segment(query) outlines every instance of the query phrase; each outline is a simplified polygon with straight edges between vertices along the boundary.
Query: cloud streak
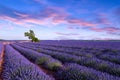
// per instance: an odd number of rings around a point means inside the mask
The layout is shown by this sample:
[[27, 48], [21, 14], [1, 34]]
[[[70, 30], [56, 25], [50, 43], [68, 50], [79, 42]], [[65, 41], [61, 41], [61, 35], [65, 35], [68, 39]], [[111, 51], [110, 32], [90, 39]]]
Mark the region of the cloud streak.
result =
[[97, 18], [93, 21], [99, 24], [108, 25], [112, 24], [107, 17], [107, 14], [101, 13], [97, 13], [96, 17]]
[[67, 33], [55, 32], [57, 35], [68, 36], [77, 36], [81, 34], [75, 33]]
[[110, 27], [106, 27], [102, 28], [89, 28], [92, 30], [98, 32], [103, 32], [112, 33], [119, 32], [120, 30], [120, 28]]
[[35, 15], [33, 14], [23, 13], [18, 11], [3, 7], [3, 9], [7, 10], [6, 11], [0, 12], [0, 18], [5, 19], [7, 19], [11, 21], [22, 23], [29, 22], [37, 24], [44, 23], [45, 18], [46, 19], [50, 19], [51, 18], [52, 23], [56, 23], [59, 24], [61, 23], [74, 24], [84, 27], [85, 26], [93, 27], [97, 25], [92, 23], [82, 20], [83, 19], [71, 18], [71, 15], [63, 10], [64, 9], [59, 8], [49, 7], [45, 8], [39, 12], [40, 13]]
[[93, 23], [92, 23], [78, 19], [74, 18], [69, 18], [67, 19], [68, 23], [72, 24], [76, 24], [81, 26], [84, 27], [94, 27], [98, 25]]
[[[102, 32], [105, 33], [113, 35], [119, 35], [119, 31], [120, 31], [119, 25], [120, 23], [116, 24], [119, 20], [120, 22], [120, 8], [118, 7], [119, 8], [108, 6], [112, 8], [108, 10], [107, 6], [103, 9], [102, 6], [99, 8], [95, 6], [92, 6], [89, 4], [94, 2], [82, 1], [84, 0], [76, 1], [73, 0], [68, 3], [69, 0], [52, 1], [44, 0], [30, 0], [32, 1], [26, 0], [20, 0], [22, 1], [17, 1], [24, 4], [22, 5], [24, 6], [19, 6], [17, 2], [13, 2], [15, 4], [17, 4], [17, 7], [16, 5], [14, 6], [9, 6], [13, 4], [11, 3], [6, 4], [1, 2], [0, 3], [0, 20], [7, 23], [4, 24], [4, 25], [10, 27], [11, 30], [14, 29], [15, 26], [20, 27], [22, 26], [28, 28], [32, 26], [37, 27], [35, 28], [40, 28], [44, 26], [45, 30], [55, 28], [54, 30], [56, 30], [54, 34], [58, 36], [63, 36], [66, 38], [65, 36], [70, 36], [75, 37], [73, 36], [78, 36], [81, 35], [75, 32], [80, 30], [85, 31], [87, 32], [82, 32], [89, 35], [88, 31], [89, 32], [94, 33], [101, 34]], [[113, 14], [108, 14], [111, 10], [112, 9], [114, 9]], [[12, 26], [14, 27], [11, 27], [10, 26], [8, 22], [12, 23], [13, 24]], [[67, 30], [69, 32], [62, 32], [61, 33], [62, 29], [65, 31]], [[117, 21], [113, 20], [115, 16], [116, 18], [117, 16]], [[101, 12], [105, 9], [107, 10], [105, 11]], [[53, 27], [51, 28], [46, 28], [48, 27]], [[63, 3], [64, 4], [59, 4], [59, 3]], [[61, 30], [57, 30], [57, 29], [61, 29]], [[93, 3], [95, 4], [97, 4], [97, 3]], [[80, 5], [81, 3], [82, 5], [82, 6]], [[110, 16], [112, 15], [112, 17]], [[74, 5], [75, 4], [77, 5]], [[111, 26], [113, 27], [110, 27]]]

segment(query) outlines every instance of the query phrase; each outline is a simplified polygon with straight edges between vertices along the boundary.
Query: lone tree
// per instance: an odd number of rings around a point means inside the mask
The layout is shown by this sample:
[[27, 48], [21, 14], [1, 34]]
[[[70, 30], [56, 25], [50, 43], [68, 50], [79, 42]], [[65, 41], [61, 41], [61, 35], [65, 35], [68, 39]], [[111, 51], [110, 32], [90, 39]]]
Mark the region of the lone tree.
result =
[[39, 42], [39, 39], [35, 37], [35, 34], [33, 30], [29, 30], [29, 32], [25, 32], [24, 34], [26, 38], [27, 35], [29, 39], [31, 39], [32, 42]]

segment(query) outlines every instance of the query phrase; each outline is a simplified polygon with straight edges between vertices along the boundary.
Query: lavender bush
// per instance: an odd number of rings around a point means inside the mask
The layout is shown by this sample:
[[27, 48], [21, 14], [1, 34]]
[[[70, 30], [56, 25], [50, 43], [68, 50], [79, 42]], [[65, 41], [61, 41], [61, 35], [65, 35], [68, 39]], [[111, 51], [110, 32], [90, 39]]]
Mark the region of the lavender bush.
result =
[[30, 62], [18, 52], [11, 47], [10, 45], [6, 45], [5, 50], [4, 62], [3, 67], [3, 71], [2, 76], [3, 80], [54, 80], [54, 78], [50, 77], [47, 75], [39, 68]]
[[[113, 63], [109, 61], [102, 60], [94, 56], [94, 57], [81, 56], [77, 56], [72, 54], [69, 54], [65, 52], [63, 53], [64, 52], [59, 52], [52, 50], [43, 49], [38, 47], [39, 48], [35, 47], [37, 45], [33, 45], [33, 43], [30, 44], [24, 45], [23, 44], [24, 47], [32, 49], [38, 51], [40, 50], [40, 52], [50, 55], [55, 58], [59, 59], [60, 60], [64, 63], [65, 62], [71, 62], [78, 63], [78, 64], [93, 68], [97, 70], [98, 70], [109, 73], [110, 74], [117, 76], [120, 76], [120, 65]], [[92, 55], [87, 55], [90, 56]], [[32, 46], [30, 45], [32, 44]], [[89, 50], [88, 48], [87, 50]]]
[[113, 76], [109, 75], [109, 74], [94, 70], [95, 69], [88, 68], [84, 66], [79, 65], [74, 63], [68, 63], [66, 64], [65, 64], [63, 68], [56, 73], [56, 77], [61, 80], [120, 80], [120, 78]]
[[50, 56], [45, 54], [39, 53], [30, 49], [23, 48], [14, 44], [12, 44], [12, 46], [23, 54], [23, 55], [34, 63], [39, 65], [43, 64], [44, 67], [50, 69], [51, 70], [55, 70], [58, 66], [58, 68], [61, 67], [62, 67], [62, 63], [59, 61], [55, 59]]

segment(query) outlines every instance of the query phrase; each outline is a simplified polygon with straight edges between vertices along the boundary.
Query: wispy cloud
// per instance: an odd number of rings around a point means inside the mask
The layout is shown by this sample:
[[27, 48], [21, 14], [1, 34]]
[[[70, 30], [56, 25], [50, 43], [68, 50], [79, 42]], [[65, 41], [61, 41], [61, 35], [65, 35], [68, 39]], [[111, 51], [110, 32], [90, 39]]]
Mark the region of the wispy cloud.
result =
[[85, 27], [83, 26], [88, 26], [93, 27], [97, 25], [90, 22], [85, 21], [82, 19], [78, 19], [73, 17], [72, 19], [70, 14], [66, 12], [62, 9], [58, 7], [47, 7], [45, 8], [39, 12], [39, 14], [34, 15], [32, 14], [24, 13], [14, 10], [7, 8], [8, 12], [5, 12], [1, 13], [0, 11], [0, 15], [2, 15], [1, 19], [2, 18], [4, 19], [4, 17], [6, 17], [5, 19], [9, 19], [8, 20], [16, 22], [16, 21], [20, 23], [31, 22], [37, 24], [44, 23], [45, 18], [46, 19], [50, 19], [51, 18], [52, 23], [58, 23], [58, 24], [62, 23], [75, 24], [81, 26]]
[[[66, 0], [53, 1], [45, 0], [30, 0], [32, 1], [26, 0], [21, 0], [19, 1], [22, 5], [23, 2], [23, 6], [19, 6], [19, 3], [16, 2], [18, 1], [13, 2], [13, 4], [17, 4], [17, 6], [12, 6], [12, 3], [5, 4], [4, 2], [3, 5], [1, 1], [0, 6], [0, 21], [7, 22], [3, 25], [0, 24], [2, 30], [3, 26], [8, 26], [9, 28], [7, 29], [13, 30], [15, 26], [20, 27], [30, 28], [34, 26], [36, 28], [42, 28], [44, 25], [44, 29], [50, 31], [47, 29], [51, 29], [56, 30], [54, 34], [56, 37], [56, 35], [60, 37], [58, 38], [68, 39], [77, 37], [81, 34], [76, 33], [76, 31], [78, 31], [82, 30], [84, 36], [84, 34], [89, 35], [89, 32], [93, 33], [97, 33], [96, 35], [103, 33], [109, 34], [112, 35], [119, 35], [120, 30], [119, 26], [120, 16], [120, 8], [118, 7], [119, 5], [117, 7], [113, 6], [114, 7], [108, 6], [111, 8], [106, 7], [105, 2], [104, 4], [105, 8], [104, 9], [102, 5], [100, 6], [101, 2], [97, 1], [93, 2], [92, 1], [90, 2], [87, 0], [70, 0], [72, 1]], [[98, 2], [100, 3], [99, 5], [100, 7], [96, 7], [97, 3]], [[68, 32], [61, 32], [62, 30], [64, 31], [68, 30]], [[51, 28], [45, 28], [47, 27], [53, 27]], [[113, 14], [110, 13], [111, 10]], [[57, 29], [62, 29], [57, 31]], [[73, 37], [68, 37], [68, 36], [72, 36]], [[110, 9], [114, 9], [113, 11]], [[85, 39], [88, 37], [86, 36], [84, 37], [86, 37]], [[106, 8], [106, 11], [102, 11], [105, 10]], [[115, 20], [113, 19], [118, 18]], [[8, 23], [9, 21], [11, 24]], [[63, 4], [60, 4], [61, 3]], [[109, 13], [111, 14], [108, 14]], [[115, 24], [116, 23], [118, 24]]]
[[67, 19], [68, 23], [80, 25], [80, 26], [85, 27], [85, 26], [88, 27], [94, 27], [98, 25], [96, 24], [82, 20], [82, 19], [73, 18], [69, 18]]
[[53, 39], [57, 40], [72, 40], [72, 38], [67, 36], [57, 36], [57, 37]]
[[[88, 29], [96, 32], [108, 32], [106, 33], [118, 32], [119, 30], [119, 29], [114, 27], [110, 27], [98, 28], [97, 26], [100, 24], [104, 24], [108, 25], [111, 24], [108, 19], [107, 19], [105, 14], [99, 14], [100, 18], [99, 16], [96, 21], [98, 22], [96, 23], [94, 23], [86, 21], [80, 18], [76, 18], [71, 16], [70, 14], [66, 12], [62, 9], [61, 8], [47, 7], [48, 8], [44, 8], [39, 14], [35, 15], [28, 14], [19, 12], [8, 8], [7, 7], [8, 11], [13, 11], [9, 13], [12, 13], [8, 15], [5, 11], [4, 14], [0, 12], [0, 16], [1, 14], [0, 19], [12, 21], [14, 23], [18, 25], [24, 26], [25, 25], [29, 26], [31, 25], [26, 25], [30, 23], [35, 24], [47, 26], [51, 25], [65, 23], [63, 24], [68, 24], [79, 25], [77, 26], [84, 28], [84, 30], [86, 26], [86, 28], [89, 27]], [[79, 35], [77, 34], [69, 33], [71, 34], [56, 33], [60, 35]], [[68, 27], [68, 29], [77, 29], [79, 28], [72, 27]]]
[[110, 27], [105, 27], [103, 28], [89, 28], [92, 30], [98, 32], [103, 32], [112, 33], [115, 32], [113, 33], [118, 32], [120, 31], [120, 28]]
[[105, 38], [97, 37], [92, 38], [95, 40], [119, 40], [119, 38]]
[[76, 33], [67, 33], [55, 32], [57, 35], [61, 35], [68, 36], [77, 36], [81, 34]]
[[104, 25], [111, 25], [112, 24], [109, 19], [107, 14], [103, 13], [96, 13], [96, 14], [95, 18], [93, 22], [94, 22], [101, 25], [101, 24]]

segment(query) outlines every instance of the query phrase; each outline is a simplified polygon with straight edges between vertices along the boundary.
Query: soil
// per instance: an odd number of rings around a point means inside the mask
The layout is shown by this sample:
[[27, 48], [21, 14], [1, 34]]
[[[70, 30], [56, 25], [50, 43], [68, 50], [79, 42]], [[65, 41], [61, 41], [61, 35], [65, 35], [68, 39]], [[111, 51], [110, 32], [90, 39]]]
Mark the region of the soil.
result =
[[2, 76], [2, 67], [4, 60], [4, 48], [3, 46], [2, 52], [0, 56], [0, 80], [3, 80], [1, 74]]

